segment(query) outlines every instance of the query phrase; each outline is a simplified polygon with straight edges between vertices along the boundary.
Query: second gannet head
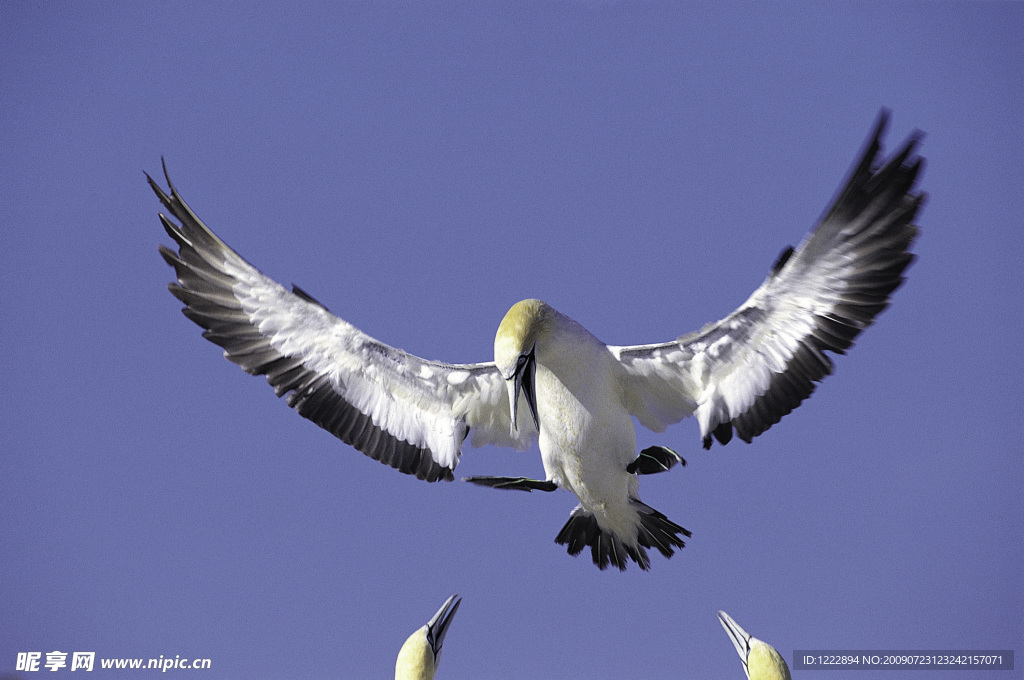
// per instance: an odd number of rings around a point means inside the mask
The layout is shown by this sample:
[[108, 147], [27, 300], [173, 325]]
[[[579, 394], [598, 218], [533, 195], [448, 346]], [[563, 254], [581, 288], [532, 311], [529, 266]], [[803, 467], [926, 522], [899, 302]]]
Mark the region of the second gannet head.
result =
[[442, 646], [448, 628], [461, 602], [457, 595], [452, 595], [426, 624], [412, 634], [406, 641], [400, 651], [396, 663], [395, 680], [433, 680], [439, 663]]
[[724, 611], [718, 611], [718, 617], [733, 643], [740, 657], [749, 680], [791, 680], [790, 670], [781, 655], [769, 644], [751, 636], [741, 627]]
[[544, 302], [534, 299], [528, 299], [516, 303], [509, 309], [498, 328], [495, 338], [495, 364], [507, 383], [513, 430], [518, 430], [517, 413], [520, 392], [525, 396], [535, 425], [540, 429], [537, 409], [535, 377], [536, 369], [536, 349], [537, 341], [547, 329], [555, 311]]

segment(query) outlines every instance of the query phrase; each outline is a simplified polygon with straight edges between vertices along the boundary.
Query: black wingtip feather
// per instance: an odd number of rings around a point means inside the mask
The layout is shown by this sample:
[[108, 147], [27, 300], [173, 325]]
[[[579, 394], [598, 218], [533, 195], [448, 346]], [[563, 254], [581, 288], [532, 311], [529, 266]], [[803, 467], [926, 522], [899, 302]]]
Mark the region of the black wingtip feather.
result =
[[713, 434], [720, 444], [725, 445], [731, 440], [733, 433], [733, 427], [731, 422], [720, 423], [713, 431]]
[[[897, 153], [880, 162], [882, 142], [890, 117], [889, 109], [882, 108], [879, 113], [868, 141], [833, 202], [825, 212], [818, 228], [822, 233], [815, 232], [810, 242], [820, 250], [839, 248], [848, 263], [846, 280], [836, 290], [836, 301], [829, 311], [814, 317], [815, 325], [788, 361], [785, 371], [773, 374], [766, 393], [758, 397], [752, 406], [726, 423], [711, 422], [711, 430], [703, 438], [704, 448], [710, 448], [714, 440], [726, 443], [733, 427], [740, 439], [747, 441], [766, 430], [808, 397], [822, 378], [832, 372], [833, 364], [825, 351], [841, 354], [851, 347], [855, 338], [890, 304], [890, 296], [905, 281], [904, 272], [914, 259], [909, 250], [919, 231], [912, 222], [927, 198], [923, 192], [914, 191], [925, 165], [924, 158], [914, 155], [925, 134], [914, 129]], [[806, 256], [803, 248], [795, 253], [790, 249], [784, 250], [771, 270], [771, 277], [784, 276], [794, 261]]]
[[317, 305], [326, 311], [330, 311], [326, 306], [307, 292], [295, 284], [292, 284], [292, 292], [308, 302]]
[[790, 258], [794, 252], [793, 246], [787, 246], [780, 254], [771, 269], [770, 274], [772, 276], [778, 275]]

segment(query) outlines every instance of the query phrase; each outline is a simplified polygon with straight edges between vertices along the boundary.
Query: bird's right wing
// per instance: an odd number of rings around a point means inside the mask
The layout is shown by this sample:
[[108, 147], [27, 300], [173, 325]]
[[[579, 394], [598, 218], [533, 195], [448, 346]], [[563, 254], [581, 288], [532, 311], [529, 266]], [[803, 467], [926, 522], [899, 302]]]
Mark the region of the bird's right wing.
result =
[[251, 374], [264, 374], [279, 396], [287, 395], [287, 403], [302, 415], [365, 454], [403, 472], [428, 481], [451, 480], [469, 430], [473, 446], [489, 443], [526, 449], [537, 435], [532, 423], [513, 429], [504, 379], [493, 363], [451, 364], [426, 360], [379, 342], [333, 314], [301, 289], [288, 290], [249, 264], [205, 226], [181, 198], [168, 177], [169, 196], [147, 175], [151, 187], [180, 225], [159, 214], [165, 229], [178, 245], [178, 253], [161, 245], [160, 254], [176, 271], [177, 279], [168, 289], [186, 305], [182, 312], [205, 330], [204, 337], [224, 348], [224, 356]]
[[914, 154], [919, 135], [914, 134], [897, 154], [883, 164], [877, 162], [887, 115], [883, 110], [870, 141], [842, 190], [817, 226], [797, 249], [787, 248], [762, 284], [732, 315], [667, 343], [609, 348], [619, 360], [624, 373], [622, 382], [629, 409], [647, 427], [658, 430], [693, 413], [698, 420], [705, 448], [710, 446], [713, 437], [726, 444], [734, 431], [747, 442], [773, 425], [810, 395], [816, 383], [833, 370], [832, 360], [823, 352], [845, 353], [855, 338], [888, 305], [891, 293], [903, 282], [903, 272], [913, 258], [908, 249], [918, 233], [913, 220], [925, 196], [913, 191], [923, 160]]

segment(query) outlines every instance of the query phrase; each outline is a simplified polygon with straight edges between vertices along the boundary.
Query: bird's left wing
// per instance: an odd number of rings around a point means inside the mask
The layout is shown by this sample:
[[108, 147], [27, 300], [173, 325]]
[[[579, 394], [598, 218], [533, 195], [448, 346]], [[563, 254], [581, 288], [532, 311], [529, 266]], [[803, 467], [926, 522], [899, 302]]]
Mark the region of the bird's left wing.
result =
[[799, 248], [784, 251], [761, 286], [737, 310], [724, 319], [668, 343], [610, 348], [623, 369], [622, 386], [628, 408], [644, 425], [657, 431], [691, 414], [697, 416], [705, 449], [711, 446], [712, 436], [725, 444], [735, 431], [747, 443], [782, 418], [813, 392], [816, 382], [832, 372], [833, 365], [825, 350], [841, 354], [853, 344], [853, 340], [888, 305], [891, 293], [903, 282], [903, 272], [913, 258], [908, 250], [918, 231], [912, 221], [925, 197], [913, 189], [923, 161], [913, 153], [920, 138], [915, 134], [895, 156], [883, 164], [877, 162], [888, 114], [883, 110], [868, 145], [829, 210]]
[[365, 454], [403, 472], [428, 481], [451, 480], [467, 433], [472, 429], [472, 445], [494, 444], [525, 449], [537, 435], [532, 426], [512, 429], [505, 382], [493, 363], [451, 364], [426, 360], [379, 342], [333, 314], [301, 289], [287, 290], [249, 264], [205, 226], [180, 197], [168, 176], [169, 196], [147, 175], [151, 187], [180, 225], [159, 214], [165, 229], [178, 245], [178, 253], [161, 245], [161, 255], [176, 271], [178, 281], [169, 285], [170, 291], [185, 304], [183, 314], [205, 329], [204, 337], [224, 348], [225, 357], [253, 375], [264, 374], [279, 396], [302, 415]]

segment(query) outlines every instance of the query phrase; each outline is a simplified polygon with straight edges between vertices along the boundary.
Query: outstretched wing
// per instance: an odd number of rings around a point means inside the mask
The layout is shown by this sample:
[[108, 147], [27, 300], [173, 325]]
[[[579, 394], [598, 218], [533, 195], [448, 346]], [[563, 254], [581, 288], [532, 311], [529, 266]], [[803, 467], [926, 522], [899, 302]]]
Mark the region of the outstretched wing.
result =
[[472, 427], [474, 446], [490, 443], [526, 449], [537, 434], [531, 423], [515, 432], [511, 426], [505, 383], [493, 363], [451, 364], [425, 360], [375, 340], [334, 315], [300, 288], [289, 291], [257, 270], [210, 231], [186, 205], [167, 176], [169, 196], [147, 175], [151, 187], [180, 225], [159, 214], [165, 229], [178, 245], [178, 253], [160, 245], [161, 256], [176, 270], [177, 282], [169, 284], [169, 291], [185, 304], [183, 314], [205, 329], [204, 337], [224, 348], [224, 356], [253, 375], [264, 374], [279, 396], [302, 415], [365, 454], [403, 472], [428, 481], [451, 480], [467, 434]]
[[834, 369], [826, 350], [843, 355], [858, 334], [888, 305], [891, 293], [903, 282], [903, 272], [914, 257], [907, 251], [918, 232], [912, 221], [926, 196], [913, 190], [924, 160], [914, 154], [921, 135], [914, 133], [899, 152], [883, 165], [877, 162], [888, 114], [883, 109], [871, 139], [837, 198], [816, 227], [797, 249], [786, 248], [762, 285], [731, 316], [671, 342], [652, 345], [610, 348], [625, 369], [623, 381], [631, 412], [646, 426], [656, 430], [693, 413], [698, 419], [705, 448], [710, 448], [713, 436], [724, 445], [734, 432], [747, 443], [781, 419], [814, 391], [815, 384]]

